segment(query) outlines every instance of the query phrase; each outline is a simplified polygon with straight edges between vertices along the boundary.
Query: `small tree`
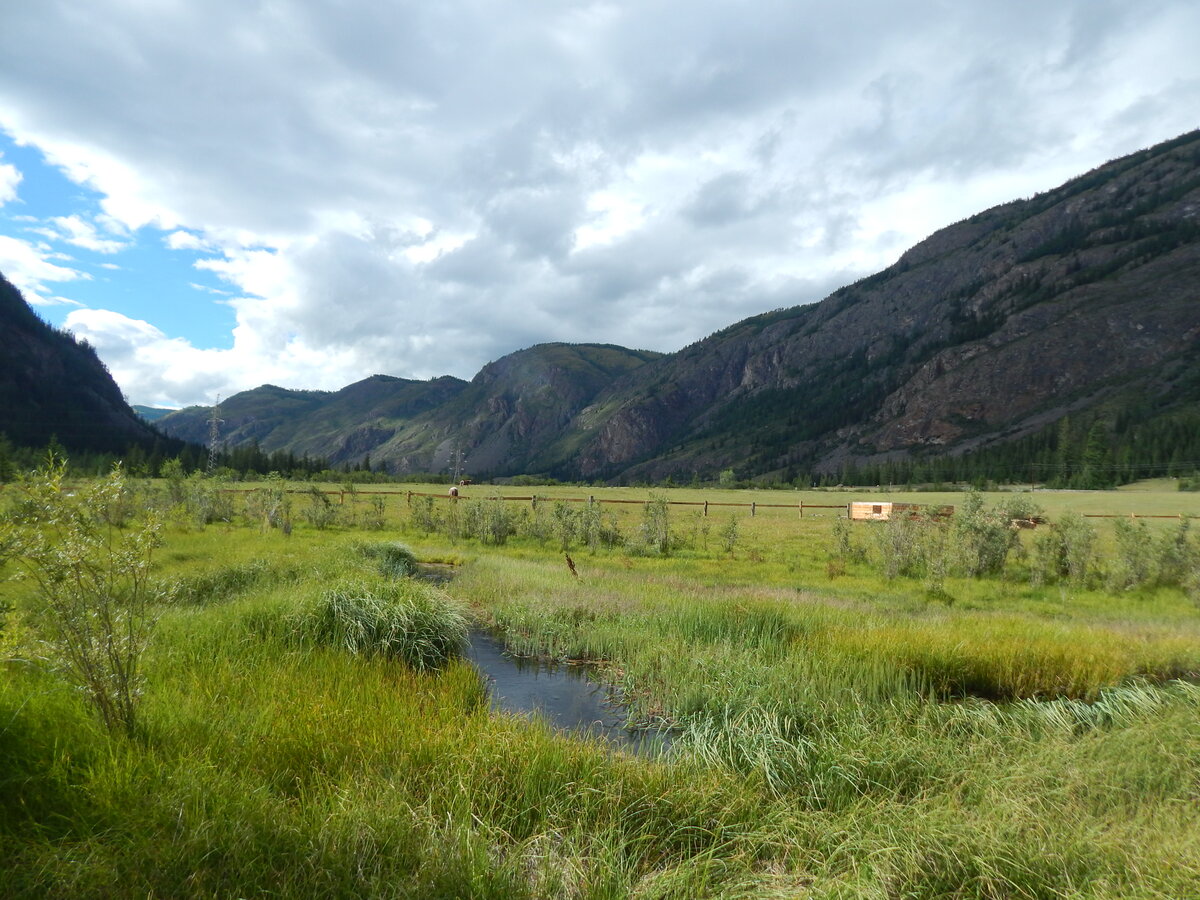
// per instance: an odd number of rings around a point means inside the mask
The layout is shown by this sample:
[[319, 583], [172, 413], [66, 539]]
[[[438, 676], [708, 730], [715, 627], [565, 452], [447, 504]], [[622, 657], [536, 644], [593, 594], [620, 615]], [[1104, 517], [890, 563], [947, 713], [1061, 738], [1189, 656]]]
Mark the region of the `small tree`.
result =
[[152, 604], [160, 597], [149, 578], [152, 551], [161, 543], [158, 523], [152, 519], [124, 528], [115, 521], [110, 511], [122, 505], [126, 487], [122, 470], [116, 466], [108, 477], [70, 492], [64, 489], [65, 461], [54, 456], [25, 482], [13, 517], [0, 532], [0, 546], [5, 546], [19, 569], [35, 586], [34, 618], [54, 661], [80, 686], [109, 729], [133, 735], [142, 680], [139, 663], [153, 624]]

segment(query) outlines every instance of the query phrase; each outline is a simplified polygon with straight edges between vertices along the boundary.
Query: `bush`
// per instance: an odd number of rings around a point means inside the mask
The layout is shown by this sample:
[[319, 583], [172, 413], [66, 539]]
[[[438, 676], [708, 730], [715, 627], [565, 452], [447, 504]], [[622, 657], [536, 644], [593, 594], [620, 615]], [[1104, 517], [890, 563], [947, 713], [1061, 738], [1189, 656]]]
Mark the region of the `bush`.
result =
[[971, 577], [999, 574], [1003, 569], [1010, 551], [1019, 544], [1018, 535], [1012, 524], [1014, 518], [1030, 518], [1034, 508], [1023, 498], [1016, 497], [991, 509], [985, 508], [981, 493], [972, 491], [967, 496], [954, 520], [954, 551], [960, 571]]
[[154, 621], [153, 605], [161, 595], [150, 579], [151, 555], [161, 542], [159, 524], [153, 520], [130, 526], [125, 508], [128, 496], [123, 471], [117, 466], [108, 477], [69, 491], [64, 488], [65, 461], [53, 458], [21, 486], [21, 498], [11, 520], [0, 531], [0, 545], [33, 584], [36, 601], [33, 618], [54, 663], [80, 686], [109, 730], [135, 734], [137, 704], [143, 679], [139, 665]]
[[926, 555], [925, 548], [925, 526], [917, 517], [904, 514], [895, 514], [875, 529], [876, 546], [881, 568], [886, 578], [890, 580], [900, 576], [918, 576], [924, 572]]
[[1159, 583], [1168, 586], [1183, 586], [1199, 552], [1192, 538], [1189, 519], [1182, 518], [1177, 528], [1172, 532], [1164, 533], [1158, 544], [1156, 554], [1157, 575]]
[[1067, 512], [1045, 529], [1040, 530], [1035, 540], [1031, 576], [1034, 582], [1040, 584], [1050, 583], [1061, 579], [1076, 584], [1086, 584], [1092, 568], [1096, 536], [1095, 529], [1079, 513]]
[[466, 537], [477, 539], [483, 544], [493, 546], [503, 546], [516, 531], [515, 519], [512, 511], [503, 499], [497, 498], [471, 500], [465, 503], [463, 532]]
[[739, 528], [737, 519], [735, 514], [731, 514], [727, 522], [722, 528], [720, 533], [722, 544], [722, 548], [725, 553], [732, 555], [736, 546], [739, 535]]
[[328, 591], [289, 621], [288, 636], [301, 645], [340, 647], [355, 655], [380, 656], [402, 660], [416, 670], [438, 669], [463, 651], [467, 636], [466, 618], [446, 595], [426, 585], [411, 581], [398, 581], [382, 585], [345, 583]]
[[370, 501], [370, 510], [364, 515], [363, 522], [363, 527], [367, 530], [372, 530], [376, 531], [383, 530], [386, 520], [386, 499], [381, 496], [373, 496]]
[[337, 522], [339, 511], [327, 494], [314, 485], [308, 489], [308, 505], [303, 514], [306, 521], [318, 530], [324, 530]]
[[833, 525], [834, 548], [833, 553], [834, 558], [844, 563], [851, 562], [863, 562], [866, 558], [866, 549], [853, 541], [854, 524], [849, 518], [838, 518]]
[[643, 518], [638, 535], [638, 546], [646, 552], [651, 552], [663, 556], [669, 556], [672, 548], [669, 501], [661, 495], [652, 495], [643, 507]]
[[435, 509], [433, 497], [427, 496], [412, 498], [410, 509], [410, 515], [412, 523], [415, 527], [427, 534], [438, 531], [440, 520]]
[[1116, 556], [1108, 574], [1108, 587], [1117, 591], [1136, 589], [1154, 580], [1156, 573], [1155, 548], [1146, 522], [1137, 520], [1115, 519], [1114, 524], [1114, 533], [1116, 544]]
[[287, 495], [284, 481], [278, 472], [270, 472], [266, 478], [264, 487], [255, 490], [246, 494], [246, 514], [249, 521], [260, 523], [260, 529], [264, 532], [270, 529], [279, 528], [289, 535], [291, 531], [291, 501]]

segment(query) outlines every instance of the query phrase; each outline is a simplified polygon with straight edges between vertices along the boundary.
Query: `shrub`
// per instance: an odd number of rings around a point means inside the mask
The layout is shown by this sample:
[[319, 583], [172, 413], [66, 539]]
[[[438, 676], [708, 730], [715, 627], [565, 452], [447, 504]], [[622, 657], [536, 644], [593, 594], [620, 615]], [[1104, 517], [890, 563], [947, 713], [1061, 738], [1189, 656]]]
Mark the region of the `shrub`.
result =
[[125, 506], [128, 494], [122, 469], [115, 467], [109, 476], [68, 492], [64, 487], [65, 461], [53, 458], [22, 485], [22, 498], [11, 520], [0, 532], [0, 542], [35, 588], [34, 619], [54, 662], [80, 686], [108, 729], [134, 735], [137, 703], [143, 679], [139, 665], [154, 621], [153, 605], [161, 595], [149, 578], [152, 552], [161, 542], [159, 524], [153, 520], [126, 527]]
[[1158, 544], [1156, 554], [1157, 558], [1156, 562], [1158, 581], [1164, 585], [1182, 586], [1191, 569], [1193, 559], [1197, 554], [1197, 549], [1192, 539], [1189, 520], [1183, 517], [1176, 529], [1163, 535]]
[[220, 487], [224, 482], [220, 480], [206, 477], [201, 472], [194, 472], [188, 478], [186, 484], [186, 507], [198, 525], [203, 526], [217, 522], [231, 522], [234, 514], [233, 503], [231, 495], [222, 491]]
[[420, 530], [427, 534], [433, 533], [438, 530], [440, 521], [435, 509], [433, 496], [422, 496], [412, 500], [410, 507], [410, 515], [412, 523]]
[[303, 514], [308, 523], [318, 530], [324, 530], [337, 522], [339, 511], [327, 495], [314, 485], [308, 488], [308, 504]]
[[263, 533], [272, 528], [279, 528], [286, 533], [291, 532], [291, 502], [286, 492], [283, 478], [276, 472], [270, 472], [267, 477], [264, 486], [246, 494], [246, 514], [248, 519], [258, 522]]
[[739, 535], [739, 528], [736, 515], [731, 514], [730, 518], [722, 528], [720, 533], [723, 551], [727, 554], [732, 554], [736, 546]]
[[465, 504], [463, 532], [466, 537], [477, 539], [485, 545], [502, 546], [506, 544], [510, 536], [516, 532], [515, 520], [512, 511], [503, 499], [497, 498], [470, 500]]
[[1026, 518], [1032, 513], [1029, 504], [1022, 499], [1014, 500], [991, 509], [985, 508], [981, 493], [972, 491], [966, 498], [954, 520], [954, 551], [960, 570], [969, 577], [998, 574], [1003, 570], [1008, 554], [1019, 543], [1018, 534], [1011, 525], [1014, 518]]
[[853, 537], [854, 526], [851, 520], [847, 518], [838, 518], [835, 522], [833, 528], [834, 546], [833, 557], [844, 562], [863, 562], [866, 558], [866, 549], [854, 542]]
[[661, 495], [652, 495], [643, 508], [643, 518], [638, 535], [638, 546], [644, 550], [666, 556], [670, 555], [672, 548], [669, 501]]
[[363, 527], [367, 530], [380, 531], [385, 527], [386, 513], [386, 499], [381, 496], [373, 496], [370, 501], [370, 508], [365, 514], [363, 518]]
[[416, 670], [436, 670], [461, 653], [467, 638], [467, 623], [462, 613], [445, 594], [418, 582], [398, 581], [382, 585], [345, 583], [326, 592], [292, 619], [288, 633], [291, 639], [302, 645], [339, 647], [357, 655], [379, 656], [400, 659]]
[[1043, 584], [1063, 579], [1076, 584], [1086, 583], [1093, 564], [1096, 535], [1095, 529], [1079, 513], [1067, 512], [1047, 528], [1040, 531], [1035, 539], [1031, 577], [1035, 583]]
[[923, 574], [925, 563], [924, 530], [922, 522], [915, 516], [895, 514], [875, 529], [876, 547], [883, 573], [888, 580], [901, 576], [915, 576]]
[[560, 500], [555, 502], [552, 513], [552, 530], [561, 550], [565, 551], [569, 550], [576, 534], [576, 522], [574, 513], [569, 503]]
[[1130, 590], [1143, 586], [1155, 578], [1155, 548], [1146, 522], [1136, 520], [1116, 519], [1114, 523], [1114, 534], [1116, 545], [1116, 555], [1108, 574], [1108, 584], [1111, 590]]

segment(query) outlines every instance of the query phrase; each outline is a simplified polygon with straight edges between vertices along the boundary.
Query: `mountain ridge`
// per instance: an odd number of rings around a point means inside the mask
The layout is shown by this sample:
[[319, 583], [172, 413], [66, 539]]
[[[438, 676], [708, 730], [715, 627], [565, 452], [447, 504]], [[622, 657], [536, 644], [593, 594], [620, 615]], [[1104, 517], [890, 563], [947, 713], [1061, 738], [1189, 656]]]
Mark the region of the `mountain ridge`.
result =
[[[736, 322], [672, 354], [660, 354], [598, 344], [540, 344], [487, 364], [469, 383], [447, 376], [424, 383], [376, 375], [336, 392], [249, 391], [221, 404], [226, 440], [324, 457], [339, 465], [369, 460], [394, 472], [441, 471], [465, 455], [469, 472], [480, 477], [536, 473], [586, 480], [657, 480], [670, 476], [710, 476], [726, 468], [784, 480], [843, 467], [983, 451], [1038, 432], [1069, 414], [1121, 416], [1121, 403], [1166, 408], [1196, 401], [1172, 372], [1185, 371], [1200, 351], [1200, 131], [1104, 164], [1041, 195], [997, 205], [930, 234], [882, 271], [839, 289], [818, 303], [778, 309]], [[208, 414], [199, 408], [171, 414], [158, 423], [170, 433], [203, 440]]]

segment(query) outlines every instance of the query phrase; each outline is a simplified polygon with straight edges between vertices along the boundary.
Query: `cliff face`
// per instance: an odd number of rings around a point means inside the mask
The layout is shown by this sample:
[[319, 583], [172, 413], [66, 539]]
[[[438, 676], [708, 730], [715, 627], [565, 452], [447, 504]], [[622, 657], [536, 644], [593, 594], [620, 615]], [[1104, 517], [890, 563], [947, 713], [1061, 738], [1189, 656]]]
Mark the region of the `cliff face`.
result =
[[0, 333], [3, 337], [3, 351], [0, 355], [0, 431], [19, 446], [44, 447], [53, 436], [69, 451], [122, 452], [133, 444], [149, 444], [157, 435], [129, 407], [115, 382], [92, 348], [68, 334], [53, 329], [35, 315], [17, 289], [0, 274]]
[[[265, 449], [289, 449], [349, 462], [366, 454], [398, 471], [444, 471], [457, 451], [476, 476], [544, 472], [570, 478], [630, 479], [713, 473], [731, 465], [744, 474], [815, 470], [924, 453], [958, 453], [1025, 435], [1070, 412], [1094, 408], [1122, 390], [1169, 396], [1174, 382], [1161, 373], [1187, 369], [1200, 354], [1200, 132], [1110, 163], [1038, 197], [1001, 205], [929, 236], [887, 269], [807, 306], [778, 310], [739, 322], [677, 353], [664, 356], [608, 346], [551, 344], [520, 351], [488, 365], [468, 384], [451, 379], [420, 383], [376, 377], [332, 396], [292, 392], [228, 433], [240, 440], [258, 439]], [[346, 392], [378, 394], [376, 405], [329, 400]], [[222, 406], [227, 421], [240, 397]], [[169, 416], [162, 425], [183, 435]]]

